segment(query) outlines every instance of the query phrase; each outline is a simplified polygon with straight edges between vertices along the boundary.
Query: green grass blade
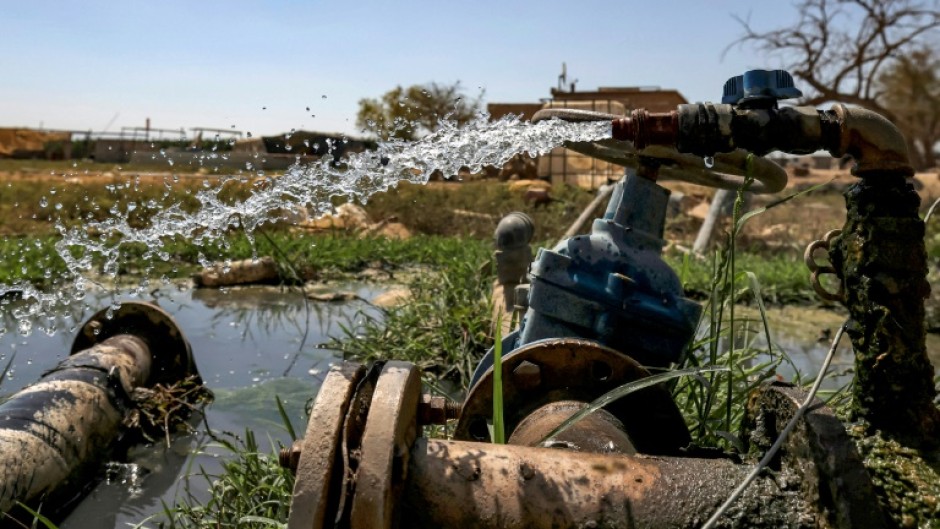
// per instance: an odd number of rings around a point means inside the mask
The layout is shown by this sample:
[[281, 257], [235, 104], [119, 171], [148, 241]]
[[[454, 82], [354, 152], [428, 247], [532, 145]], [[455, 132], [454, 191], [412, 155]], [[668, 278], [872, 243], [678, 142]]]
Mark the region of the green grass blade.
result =
[[747, 277], [750, 288], [758, 306], [765, 334], [767, 345], [769, 355], [773, 356], [772, 341], [770, 331], [770, 326], [767, 317], [766, 310], [761, 292], [761, 288], [760, 283], [756, 275], [750, 271], [745, 271], [744, 273]]
[[297, 441], [297, 436], [290, 419], [279, 396], [275, 396], [278, 412], [285, 427], [292, 441]]
[[250, 515], [240, 517], [237, 523], [242, 524], [254, 523], [279, 528], [286, 528], [287, 524], [279, 522], [276, 520], [260, 516]]
[[494, 325], [496, 325], [494, 350], [493, 377], [493, 442], [497, 444], [505, 444], [505, 429], [503, 411], [502, 372], [502, 350], [501, 321], [498, 317]]
[[588, 415], [614, 401], [635, 392], [675, 378], [699, 375], [706, 372], [725, 372], [730, 371], [728, 367], [720, 366], [707, 366], [698, 368], [692, 368], [670, 371], [647, 377], [622, 385], [596, 399], [583, 409], [574, 414], [544, 437], [538, 444], [541, 444], [560, 434]]
[[17, 505], [28, 513], [34, 518], [33, 523], [33, 527], [37, 521], [43, 524], [46, 529], [59, 529], [56, 525], [47, 518], [38, 512], [35, 511], [26, 505], [21, 502], [17, 502]]

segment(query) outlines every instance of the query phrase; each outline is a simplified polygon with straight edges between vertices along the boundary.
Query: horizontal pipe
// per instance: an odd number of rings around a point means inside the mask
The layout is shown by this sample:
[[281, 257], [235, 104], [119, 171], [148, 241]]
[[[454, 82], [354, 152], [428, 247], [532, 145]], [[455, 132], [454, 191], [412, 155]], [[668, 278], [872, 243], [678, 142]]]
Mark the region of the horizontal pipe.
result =
[[[565, 527], [630, 528], [641, 527], [695, 527], [704, 521], [746, 475], [749, 467], [723, 459], [675, 458], [583, 453], [562, 450], [418, 438], [411, 452], [400, 507], [401, 527], [422, 528], [451, 527], [465, 529], [499, 528], [512, 529], [533, 529]], [[766, 526], [793, 526], [808, 507], [798, 495], [783, 493], [772, 478], [760, 478], [727, 517], [741, 525], [759, 519]]]
[[867, 109], [837, 104], [829, 111], [837, 117], [840, 127], [839, 143], [837, 149], [829, 152], [835, 156], [850, 155], [854, 157], [857, 163], [854, 174], [863, 178], [866, 174], [885, 172], [907, 176], [912, 176], [914, 172], [910, 162], [907, 144], [903, 135], [895, 125], [883, 116]]
[[83, 474], [97, 468], [98, 462], [109, 454], [122, 429], [123, 413], [132, 405], [128, 396], [133, 389], [145, 383], [150, 375], [152, 359], [150, 350], [144, 339], [125, 334], [113, 336], [87, 349], [70, 356], [36, 382], [12, 396], [0, 405], [0, 512], [7, 512], [19, 502], [29, 505], [42, 500], [47, 514], [51, 505], [55, 511], [63, 502], [78, 495], [91, 480]]
[[638, 150], [651, 145], [663, 145], [677, 148], [680, 152], [706, 156], [741, 148], [760, 155], [776, 150], [794, 154], [806, 154], [825, 149], [836, 157], [851, 155], [857, 162], [855, 174], [861, 177], [876, 173], [888, 172], [909, 176], [913, 174], [906, 141], [897, 127], [883, 116], [867, 109], [837, 104], [826, 112], [812, 107], [796, 107], [745, 109], [725, 104], [695, 103], [679, 105], [677, 112], [651, 113], [644, 110], [635, 111], [629, 116], [612, 120], [612, 139], [632, 142]]

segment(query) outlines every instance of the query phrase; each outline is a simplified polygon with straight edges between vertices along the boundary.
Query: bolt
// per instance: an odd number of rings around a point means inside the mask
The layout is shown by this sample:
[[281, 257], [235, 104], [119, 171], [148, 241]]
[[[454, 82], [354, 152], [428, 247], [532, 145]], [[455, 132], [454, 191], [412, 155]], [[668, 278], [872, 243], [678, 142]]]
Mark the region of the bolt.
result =
[[417, 416], [417, 420], [420, 425], [426, 425], [437, 424], [441, 425], [446, 424], [447, 420], [456, 418], [460, 415], [462, 404], [450, 400], [442, 396], [433, 396], [429, 394], [423, 394], [418, 404]]
[[462, 411], [462, 403], [457, 402], [449, 400], [445, 401], [445, 414], [448, 419], [457, 419], [460, 415]]
[[513, 371], [513, 381], [516, 386], [523, 390], [529, 390], [537, 388], [541, 383], [541, 369], [537, 364], [527, 361], [522, 361]]
[[302, 449], [302, 440], [297, 440], [289, 447], [282, 448], [279, 453], [279, 463], [281, 467], [289, 469], [293, 472], [296, 472]]
[[92, 320], [87, 323], [84, 328], [83, 331], [86, 337], [92, 340], [96, 340], [98, 335], [99, 335], [103, 326], [101, 322], [97, 320]]

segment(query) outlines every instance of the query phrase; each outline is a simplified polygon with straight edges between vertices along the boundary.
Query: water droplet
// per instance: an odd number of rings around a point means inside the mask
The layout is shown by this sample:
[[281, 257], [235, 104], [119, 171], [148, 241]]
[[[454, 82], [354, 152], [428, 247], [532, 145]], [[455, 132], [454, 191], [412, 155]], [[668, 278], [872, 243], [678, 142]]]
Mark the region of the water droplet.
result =
[[44, 196], [40, 198], [39, 205], [41, 208], [45, 208], [48, 207], [48, 201], [46, 197]]
[[707, 156], [703, 158], [703, 159], [705, 167], [710, 169], [714, 167], [715, 162], [714, 157], [710, 156]]

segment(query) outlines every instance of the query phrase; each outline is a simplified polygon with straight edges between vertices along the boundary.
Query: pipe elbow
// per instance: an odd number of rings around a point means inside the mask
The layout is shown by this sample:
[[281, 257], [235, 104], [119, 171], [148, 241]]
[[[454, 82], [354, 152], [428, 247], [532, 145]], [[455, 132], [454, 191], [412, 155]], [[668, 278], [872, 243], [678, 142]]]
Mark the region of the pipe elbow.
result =
[[520, 212], [512, 212], [501, 219], [495, 231], [496, 246], [498, 250], [505, 250], [513, 248], [524, 247], [530, 243], [534, 234], [534, 224], [530, 217], [524, 213]]
[[839, 133], [838, 146], [831, 152], [834, 156], [851, 155], [856, 159], [857, 164], [852, 172], [857, 176], [863, 177], [867, 174], [889, 172], [910, 176], [914, 174], [913, 168], [910, 162], [906, 140], [898, 128], [890, 121], [878, 113], [862, 108], [836, 104], [829, 110], [835, 116], [839, 124]]

